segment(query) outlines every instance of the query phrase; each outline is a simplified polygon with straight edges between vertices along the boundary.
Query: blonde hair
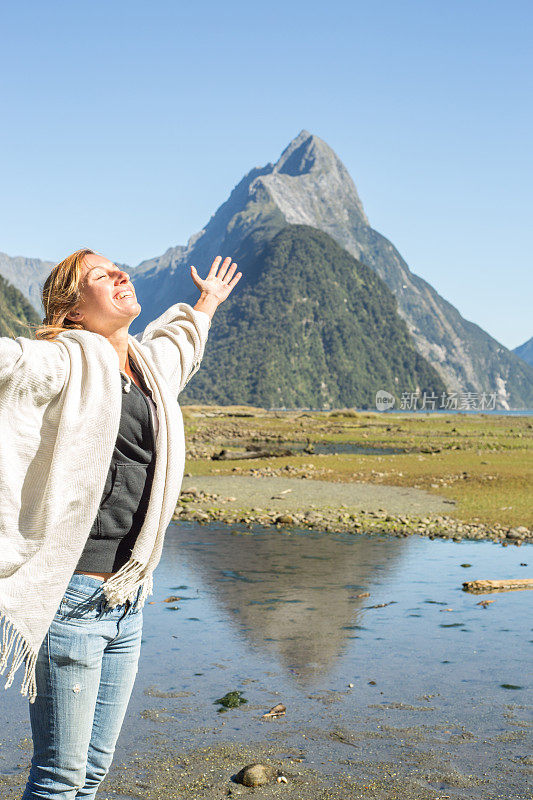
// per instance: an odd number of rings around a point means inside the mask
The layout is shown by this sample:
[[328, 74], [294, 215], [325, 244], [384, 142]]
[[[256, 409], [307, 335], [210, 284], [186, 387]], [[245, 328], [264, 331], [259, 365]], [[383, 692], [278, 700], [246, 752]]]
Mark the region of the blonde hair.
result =
[[82, 325], [66, 318], [67, 315], [81, 299], [81, 293], [80, 289], [83, 259], [88, 255], [95, 254], [94, 250], [83, 248], [68, 256], [53, 267], [44, 284], [42, 292], [42, 302], [45, 314], [42, 325], [35, 332], [35, 338], [40, 339], [53, 339], [64, 330], [73, 329], [83, 330]]

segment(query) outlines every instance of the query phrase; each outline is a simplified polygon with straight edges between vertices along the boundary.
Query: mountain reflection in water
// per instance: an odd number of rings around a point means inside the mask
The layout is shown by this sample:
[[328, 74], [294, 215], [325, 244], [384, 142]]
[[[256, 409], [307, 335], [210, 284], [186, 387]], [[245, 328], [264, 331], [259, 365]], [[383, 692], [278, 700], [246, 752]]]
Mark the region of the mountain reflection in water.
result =
[[[195, 531], [196, 541], [187, 541], [181, 532], [174, 544], [171, 527], [167, 535], [165, 567], [178, 571], [183, 561], [184, 549], [189, 568], [193, 569], [197, 583], [203, 584], [201, 593], [207, 592], [223, 612], [226, 623], [244, 633], [249, 642], [274, 653], [284, 669], [298, 675], [303, 682], [328, 674], [346, 648], [347, 628], [360, 624], [360, 611], [372, 600], [354, 597], [392, 570], [398, 569], [399, 562], [409, 548], [409, 542], [393, 538], [386, 540], [386, 554], [377, 544], [376, 539], [344, 537], [306, 532], [287, 535], [276, 531], [230, 533], [228, 529], [208, 528]], [[350, 631], [352, 638], [357, 635], [357, 628]]]

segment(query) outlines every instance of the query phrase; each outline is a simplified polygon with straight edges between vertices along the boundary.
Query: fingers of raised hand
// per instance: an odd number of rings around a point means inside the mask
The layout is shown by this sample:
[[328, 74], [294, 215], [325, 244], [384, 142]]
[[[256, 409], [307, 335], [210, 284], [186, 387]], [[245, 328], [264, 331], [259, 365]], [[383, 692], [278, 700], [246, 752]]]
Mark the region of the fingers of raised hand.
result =
[[194, 283], [198, 286], [202, 281], [196, 269], [193, 265], [190, 266], [191, 276], [192, 278]]
[[[237, 268], [237, 264], [231, 260], [231, 257], [226, 257], [223, 261], [221, 256], [217, 256], [214, 260], [207, 276], [203, 281], [199, 276], [195, 268], [191, 267], [192, 274], [198, 287], [203, 288], [205, 284], [207, 290], [207, 282], [215, 281], [221, 284], [226, 297], [238, 282], [242, 276], [241, 272], [234, 274]], [[212, 291], [216, 283], [211, 286]]]
[[220, 279], [220, 280], [224, 280], [225, 277], [231, 264], [231, 257], [226, 257], [222, 263], [219, 269], [216, 277]]
[[229, 282], [233, 276], [237, 268], [237, 263], [233, 262], [227, 271], [225, 275], [222, 280], [223, 280], [223, 283], [229, 283]]
[[234, 287], [238, 282], [242, 276], [242, 272], [238, 272], [230, 281], [227, 285], [227, 286], [231, 291]]
[[235, 272], [237, 268], [237, 263], [233, 262], [227, 271], [222, 279], [222, 282], [228, 290], [228, 292], [232, 290], [242, 276], [242, 273], [240, 272], [235, 275]]
[[221, 256], [217, 256], [214, 260], [208, 273], [207, 278], [211, 278], [215, 276], [218, 268], [222, 260]]

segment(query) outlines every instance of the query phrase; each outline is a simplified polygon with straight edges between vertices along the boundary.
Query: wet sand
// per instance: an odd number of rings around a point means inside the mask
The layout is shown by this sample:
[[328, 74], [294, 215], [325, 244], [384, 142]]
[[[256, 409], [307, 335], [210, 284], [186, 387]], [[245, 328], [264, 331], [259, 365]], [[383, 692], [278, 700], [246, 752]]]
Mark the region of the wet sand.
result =
[[218, 476], [210, 475], [184, 479], [183, 491], [195, 485], [200, 489], [226, 496], [237, 496], [239, 508], [251, 508], [258, 506], [278, 511], [307, 511], [310, 507], [338, 509], [342, 504], [349, 510], [385, 510], [391, 513], [402, 514], [417, 514], [436, 513], [449, 511], [456, 503], [440, 496], [421, 489], [373, 484], [361, 482], [345, 483], [277, 477], [259, 477], [222, 475]]
[[[289, 798], [293, 800], [449, 800], [530, 800], [533, 757], [507, 755], [507, 759], [515, 762], [512, 769], [500, 766], [501, 790], [495, 790], [493, 782], [485, 777], [481, 764], [474, 775], [471, 767], [461, 770], [454, 763], [459, 750], [478, 741], [469, 731], [457, 729], [445, 732], [408, 726], [395, 729], [386, 725], [386, 730], [365, 736], [343, 728], [317, 732], [329, 752], [327, 768], [336, 763], [337, 775], [306, 765], [307, 745], [318, 736], [314, 728], [300, 728], [275, 734], [276, 742], [260, 741], [247, 744], [228, 743], [184, 750], [158, 738], [147, 742], [144, 751], [133, 753], [127, 760], [113, 766], [98, 795], [103, 800], [221, 800], [228, 797]], [[235, 782], [236, 771], [246, 765], [257, 762], [271, 766], [288, 780], [282, 783], [274, 780], [259, 788], [248, 788]], [[18, 776], [0, 777], [1, 800], [19, 800], [24, 784]], [[400, 754], [398, 758], [371, 762], [368, 755], [378, 735]], [[500, 742], [487, 742], [496, 761], [503, 761]], [[439, 732], [447, 751], [441, 755], [432, 751]]]
[[[181, 752], [156, 745], [157, 756], [148, 758], [140, 753], [114, 772], [102, 789], [102, 796], [124, 800], [137, 797], [152, 800], [218, 800], [225, 797], [289, 798], [293, 800], [440, 800], [447, 798], [498, 800], [529, 800], [531, 795], [525, 786], [533, 759], [520, 759], [524, 780], [517, 779], [516, 768], [507, 772], [503, 766], [501, 778], [505, 788], [496, 792], [482, 773], [463, 770], [456, 765], [455, 753], [477, 741], [471, 733], [465, 730], [410, 726], [382, 726], [382, 731], [360, 734], [339, 726], [327, 731], [310, 727], [274, 731], [271, 735], [276, 741], [258, 741], [248, 745], [227, 743]], [[254, 762], [269, 765], [286, 778], [286, 783], [274, 780], [259, 788], [247, 788], [235, 782], [235, 769]], [[329, 751], [329, 762], [336, 762], [338, 772], [333, 778], [327, 771], [306, 764], [309, 743], [321, 741]], [[378, 736], [399, 757], [385, 761], [372, 761], [368, 756]], [[434, 753], [436, 742], [447, 749], [445, 753]]]

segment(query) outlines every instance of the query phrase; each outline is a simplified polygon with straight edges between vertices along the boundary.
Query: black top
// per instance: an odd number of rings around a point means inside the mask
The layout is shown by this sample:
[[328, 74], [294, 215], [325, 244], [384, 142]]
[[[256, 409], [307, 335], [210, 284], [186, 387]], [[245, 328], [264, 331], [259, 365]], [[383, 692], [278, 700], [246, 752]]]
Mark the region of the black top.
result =
[[[84, 572], [115, 572], [127, 562], [143, 523], [149, 500], [155, 463], [155, 438], [150, 404], [143, 391], [131, 380], [130, 391], [124, 391], [128, 384], [127, 378], [122, 374], [122, 408], [119, 430], [99, 509], [82, 554], [75, 569]], [[135, 370], [146, 392], [151, 395], [137, 371]], [[129, 364], [134, 371], [134, 364]]]

